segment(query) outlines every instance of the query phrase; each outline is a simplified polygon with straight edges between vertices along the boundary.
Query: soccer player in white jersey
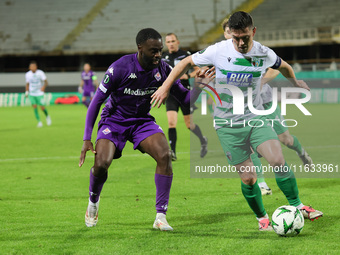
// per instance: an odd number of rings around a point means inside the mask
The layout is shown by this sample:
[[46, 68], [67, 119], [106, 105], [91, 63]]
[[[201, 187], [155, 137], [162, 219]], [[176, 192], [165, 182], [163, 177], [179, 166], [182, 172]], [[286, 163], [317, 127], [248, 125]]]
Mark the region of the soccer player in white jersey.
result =
[[[297, 80], [291, 66], [279, 57], [270, 49], [253, 40], [256, 30], [252, 18], [247, 12], [236, 12], [229, 18], [228, 25], [233, 40], [225, 40], [210, 46], [205, 49], [186, 58], [176, 65], [164, 83], [152, 96], [151, 104], [158, 107], [165, 102], [172, 84], [193, 65], [204, 66], [214, 65], [216, 69], [216, 90], [222, 101], [222, 105], [216, 105], [214, 115], [216, 131], [229, 164], [235, 166], [241, 179], [241, 186], [243, 195], [257, 218], [260, 230], [272, 230], [269, 218], [262, 201], [261, 191], [257, 183], [256, 173], [250, 157], [252, 148], [263, 156], [273, 168], [277, 169], [275, 173], [277, 184], [286, 197], [290, 205], [296, 206], [303, 213], [304, 217], [313, 220], [323, 215], [323, 213], [305, 205], [301, 202], [296, 181], [294, 174], [290, 169], [283, 156], [280, 143], [276, 134], [265, 117], [253, 114], [249, 109], [247, 99], [248, 86], [253, 89], [252, 104], [257, 110], [263, 110], [260, 88], [261, 84], [261, 79], [267, 68], [278, 69], [294, 86], [309, 89], [305, 81]], [[239, 101], [244, 102], [243, 114], [233, 114]], [[251, 122], [252, 126], [246, 124]]]
[[[313, 164], [312, 159], [303, 147], [302, 147], [300, 142], [296, 136], [290, 134], [288, 128], [284, 126], [278, 121], [273, 121], [273, 128], [282, 144], [295, 151], [302, 161], [304, 165], [309, 165]], [[269, 110], [272, 106], [272, 89], [268, 83], [274, 79], [279, 75], [280, 71], [268, 68], [262, 79], [261, 98], [262, 96], [264, 110]], [[271, 195], [272, 191], [269, 187], [265, 181], [261, 162], [258, 156], [258, 153], [254, 152], [251, 156], [252, 163], [257, 167], [257, 176], [258, 184], [260, 187], [262, 195]], [[281, 110], [278, 104], [275, 110], [272, 114], [265, 116], [269, 119], [276, 119], [282, 121], [285, 119], [281, 114]], [[230, 31], [228, 27], [228, 18], [222, 24], [225, 39], [231, 39]]]
[[42, 70], [38, 69], [37, 63], [35, 61], [31, 61], [29, 67], [30, 71], [29, 71], [25, 74], [26, 86], [26, 90], [25, 95], [30, 98], [29, 99], [33, 107], [35, 116], [38, 122], [37, 127], [41, 127], [44, 125], [43, 124], [40, 119], [37, 106], [39, 105], [41, 109], [44, 113], [46, 117], [47, 126], [53, 124], [45, 106], [44, 93], [48, 83], [45, 73]]

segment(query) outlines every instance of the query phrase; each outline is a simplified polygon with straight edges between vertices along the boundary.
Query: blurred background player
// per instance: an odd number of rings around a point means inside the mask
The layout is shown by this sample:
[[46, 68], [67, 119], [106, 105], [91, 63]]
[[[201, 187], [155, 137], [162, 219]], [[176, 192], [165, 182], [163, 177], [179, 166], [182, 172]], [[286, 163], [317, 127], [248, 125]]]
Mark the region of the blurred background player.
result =
[[88, 107], [94, 95], [95, 91], [98, 86], [98, 83], [96, 74], [91, 69], [91, 67], [89, 63], [85, 63], [81, 75], [81, 82], [79, 88], [79, 92], [82, 93], [82, 103], [87, 107]]
[[26, 85], [26, 89], [25, 96], [28, 97], [33, 107], [35, 116], [38, 122], [37, 127], [42, 127], [43, 125], [40, 119], [37, 106], [39, 105], [41, 109], [44, 113], [46, 117], [46, 122], [48, 126], [52, 124], [51, 118], [50, 117], [45, 106], [44, 94], [45, 90], [48, 85], [48, 82], [45, 74], [42, 70], [38, 69], [38, 65], [37, 65], [36, 61], [31, 61], [29, 65], [29, 70], [25, 75]]
[[[177, 133], [176, 128], [179, 108], [181, 108], [183, 115], [186, 127], [192, 131], [199, 139], [201, 144], [200, 157], [203, 158], [207, 153], [207, 138], [203, 136], [201, 131], [198, 125], [192, 122], [192, 113], [195, 106], [191, 107], [189, 106], [185, 107], [178, 102], [171, 94], [166, 101], [166, 107], [168, 122], [169, 127], [168, 132], [169, 141], [171, 149], [172, 157], [172, 161], [177, 161], [176, 151]], [[166, 61], [172, 68], [183, 59], [192, 54], [188, 51], [184, 51], [179, 48], [179, 41], [177, 37], [174, 33], [168, 33], [165, 38], [165, 43], [168, 49], [169, 50], [162, 54], [162, 60]], [[189, 79], [195, 76], [198, 67], [194, 67], [194, 72], [185, 72], [180, 79], [183, 86], [190, 90], [190, 86]]]

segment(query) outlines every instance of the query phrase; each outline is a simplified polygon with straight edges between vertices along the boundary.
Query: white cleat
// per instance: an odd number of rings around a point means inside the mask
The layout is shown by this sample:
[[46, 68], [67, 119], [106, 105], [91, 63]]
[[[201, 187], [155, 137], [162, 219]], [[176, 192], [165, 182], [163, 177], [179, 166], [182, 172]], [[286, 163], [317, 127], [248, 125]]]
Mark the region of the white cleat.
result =
[[320, 211], [314, 209], [310, 206], [305, 206], [300, 209], [300, 210], [302, 213], [305, 219], [311, 219], [309, 220], [313, 221], [323, 216], [323, 213]]
[[89, 202], [86, 212], [85, 217], [85, 223], [87, 227], [92, 227], [96, 226], [96, 225], [98, 221], [98, 215], [99, 203], [99, 199], [97, 203], [94, 203], [90, 201]]
[[267, 195], [272, 195], [272, 190], [269, 188], [260, 187], [261, 192], [262, 196]]
[[273, 231], [273, 227], [272, 229], [271, 223], [269, 219], [265, 218], [265, 219], [260, 220], [262, 221], [258, 221], [259, 227], [259, 231]]
[[37, 125], [38, 128], [43, 127], [43, 124], [40, 120]]
[[46, 120], [47, 124], [49, 127], [52, 123], [52, 121], [49, 115], [48, 117], [47, 115]]
[[154, 229], [158, 229], [162, 231], [173, 231], [173, 229], [168, 223], [166, 219], [166, 215], [162, 213], [157, 213], [156, 218], [154, 222], [153, 227]]

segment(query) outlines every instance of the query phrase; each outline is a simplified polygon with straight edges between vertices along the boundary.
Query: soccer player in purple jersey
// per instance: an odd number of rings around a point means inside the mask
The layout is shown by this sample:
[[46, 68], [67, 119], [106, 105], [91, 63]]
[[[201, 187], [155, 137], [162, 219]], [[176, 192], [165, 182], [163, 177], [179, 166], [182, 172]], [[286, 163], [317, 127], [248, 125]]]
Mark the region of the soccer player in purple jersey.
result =
[[96, 74], [91, 69], [91, 67], [89, 63], [85, 63], [83, 69], [84, 69], [82, 73], [81, 74], [81, 82], [79, 88], [80, 93], [82, 93], [82, 103], [87, 107], [88, 107], [93, 98], [94, 94], [95, 91], [98, 86], [98, 83]]
[[[98, 212], [100, 193], [108, 175], [108, 169], [113, 159], [120, 158], [127, 140], [134, 144], [134, 149], [138, 149], [143, 153], [148, 153], [157, 163], [155, 175], [156, 193], [156, 218], [152, 227], [165, 231], [173, 231], [166, 219], [166, 215], [173, 176], [170, 150], [165, 136], [161, 127], [156, 124], [154, 119], [149, 112], [151, 108], [150, 104], [151, 96], [163, 83], [171, 71], [170, 66], [161, 60], [161, 54], [163, 47], [161, 35], [155, 30], [150, 28], [140, 30], [136, 38], [138, 50], [137, 54], [126, 55], [110, 65], [88, 109], [86, 120], [83, 145], [80, 157], [79, 166], [83, 165], [87, 151], [92, 151], [95, 155], [94, 165], [90, 172], [89, 201], [85, 216], [85, 224], [89, 227], [95, 226], [98, 220]], [[183, 87], [178, 79], [174, 84], [170, 92], [179, 101], [186, 105], [190, 104], [190, 95], [189, 90]], [[91, 140], [93, 127], [102, 103], [109, 97], [108, 101], [103, 109], [99, 123], [95, 151]]]

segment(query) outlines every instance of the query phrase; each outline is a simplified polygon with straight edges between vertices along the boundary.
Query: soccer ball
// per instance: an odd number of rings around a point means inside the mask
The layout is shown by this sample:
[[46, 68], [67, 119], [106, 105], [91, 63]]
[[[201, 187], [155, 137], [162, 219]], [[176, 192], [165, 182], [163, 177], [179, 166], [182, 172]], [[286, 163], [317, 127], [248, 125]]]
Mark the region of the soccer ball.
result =
[[289, 237], [298, 235], [302, 230], [304, 225], [304, 218], [300, 210], [293, 206], [289, 206], [285, 205], [281, 206], [275, 210], [272, 216], [272, 226], [276, 234], [277, 234], [281, 236]]

